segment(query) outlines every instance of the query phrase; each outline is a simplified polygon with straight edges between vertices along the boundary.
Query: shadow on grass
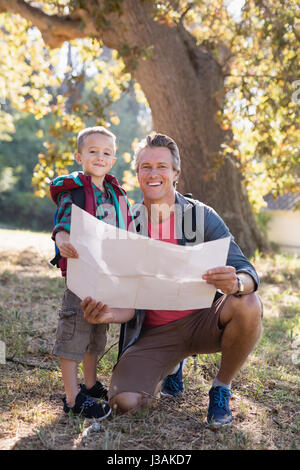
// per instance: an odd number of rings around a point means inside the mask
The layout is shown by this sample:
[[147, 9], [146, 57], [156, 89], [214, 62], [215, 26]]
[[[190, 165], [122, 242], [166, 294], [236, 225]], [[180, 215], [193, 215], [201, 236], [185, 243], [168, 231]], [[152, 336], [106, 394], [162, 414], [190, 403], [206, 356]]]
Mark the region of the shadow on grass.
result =
[[[274, 449], [287, 449], [299, 447], [299, 429], [300, 425], [299, 406], [299, 372], [291, 362], [291, 343], [299, 321], [299, 314], [294, 306], [287, 306], [280, 302], [279, 317], [265, 317], [263, 336], [252, 354], [250, 364], [241, 370], [234, 382], [234, 388], [237, 398], [232, 401], [235, 420], [232, 428], [217, 433], [206, 429], [204, 421], [206, 415], [208, 399], [207, 395], [211, 379], [215, 376], [218, 365], [217, 358], [213, 361], [210, 355], [199, 356], [200, 367], [193, 372], [191, 362], [185, 369], [186, 391], [182, 399], [171, 402], [164, 400], [158, 401], [153, 408], [136, 417], [118, 417], [111, 421], [103, 422], [103, 431], [84, 435], [89, 423], [78, 417], [70, 419], [63, 414], [61, 398], [64, 393], [59, 369], [54, 371], [39, 369], [24, 369], [20, 366], [1, 367], [2, 410], [7, 418], [7, 433], [13, 421], [18, 433], [11, 448], [16, 450], [31, 449], [40, 450], [53, 449], [111, 449], [252, 449], [257, 448]], [[64, 281], [59, 277], [51, 278], [46, 275], [30, 274], [31, 265], [22, 263], [24, 271], [16, 273], [7, 271], [0, 284], [3, 303], [0, 308], [1, 332], [7, 344], [7, 355], [20, 360], [34, 359], [35, 364], [47, 364], [41, 350], [37, 350], [36, 355], [27, 355], [28, 340], [32, 343], [38, 338], [45, 340], [46, 345], [54, 342], [58, 310], [64, 287]], [[108, 360], [102, 372], [108, 383], [114, 361]], [[54, 365], [50, 358], [48, 364]]]

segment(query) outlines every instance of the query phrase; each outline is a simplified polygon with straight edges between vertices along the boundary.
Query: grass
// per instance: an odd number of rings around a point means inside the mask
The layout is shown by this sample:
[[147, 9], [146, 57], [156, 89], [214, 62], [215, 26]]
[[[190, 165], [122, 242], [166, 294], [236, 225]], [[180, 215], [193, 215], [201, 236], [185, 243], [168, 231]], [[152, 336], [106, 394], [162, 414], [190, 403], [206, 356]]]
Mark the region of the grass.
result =
[[[300, 257], [278, 254], [263, 256], [257, 253], [253, 261], [262, 279], [260, 294], [264, 304], [264, 332], [257, 346], [233, 382], [233, 395], [231, 405], [234, 416], [234, 424], [226, 430], [213, 431], [205, 427], [204, 420], [206, 415], [208, 390], [220, 362], [220, 354], [203, 355], [188, 359], [184, 372], [186, 391], [182, 397], [175, 400], [157, 397], [153, 405], [133, 416], [116, 416], [102, 423], [98, 430], [93, 428], [88, 420], [77, 417], [66, 417], [62, 412], [61, 398], [64, 393], [58, 361], [51, 353], [55, 335], [57, 308], [63, 292], [64, 282], [58, 271], [50, 266], [48, 262], [53, 253], [53, 246], [48, 234], [6, 230], [0, 230], [0, 241], [2, 249], [0, 256], [0, 295], [2, 300], [0, 310], [0, 339], [6, 343], [6, 364], [0, 365], [0, 449], [29, 450], [47, 449], [172, 450], [180, 449], [189, 450], [284, 450], [300, 448], [300, 405], [299, 368], [292, 362], [293, 347], [300, 334]], [[118, 326], [111, 326], [109, 333], [107, 352], [99, 364], [99, 379], [108, 385], [112, 368], [117, 354]], [[82, 370], [79, 366], [79, 380], [82, 380]]]

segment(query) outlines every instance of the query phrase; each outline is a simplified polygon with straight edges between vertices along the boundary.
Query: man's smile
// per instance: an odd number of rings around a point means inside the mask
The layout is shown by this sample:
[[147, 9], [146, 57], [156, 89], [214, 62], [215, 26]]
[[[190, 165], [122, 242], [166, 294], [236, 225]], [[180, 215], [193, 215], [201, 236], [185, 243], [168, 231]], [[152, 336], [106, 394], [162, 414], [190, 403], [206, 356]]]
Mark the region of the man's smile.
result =
[[149, 187], [150, 186], [158, 186], [162, 185], [162, 182], [160, 181], [156, 181], [154, 182], [149, 182], [147, 183]]

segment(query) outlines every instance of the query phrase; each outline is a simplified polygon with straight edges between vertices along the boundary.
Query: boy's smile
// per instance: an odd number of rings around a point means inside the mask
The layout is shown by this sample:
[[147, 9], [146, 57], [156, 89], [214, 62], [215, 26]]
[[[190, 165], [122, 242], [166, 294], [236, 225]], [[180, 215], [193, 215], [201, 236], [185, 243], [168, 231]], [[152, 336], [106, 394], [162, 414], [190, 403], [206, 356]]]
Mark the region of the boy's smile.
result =
[[95, 133], [87, 136], [84, 141], [80, 153], [75, 153], [75, 158], [78, 164], [81, 164], [84, 174], [91, 176], [92, 182], [101, 189], [103, 189], [103, 181], [105, 176], [110, 170], [116, 160], [114, 143], [111, 137], [99, 133]]

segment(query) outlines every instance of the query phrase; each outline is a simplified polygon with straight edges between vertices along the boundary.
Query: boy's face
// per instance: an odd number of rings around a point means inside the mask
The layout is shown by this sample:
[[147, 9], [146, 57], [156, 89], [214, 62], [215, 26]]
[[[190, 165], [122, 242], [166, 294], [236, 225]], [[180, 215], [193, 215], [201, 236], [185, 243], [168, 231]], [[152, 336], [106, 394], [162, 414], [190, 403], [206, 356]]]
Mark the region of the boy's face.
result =
[[113, 140], [108, 136], [99, 133], [95, 133], [87, 136], [84, 140], [82, 146], [80, 153], [79, 152], [74, 154], [77, 163], [82, 165], [84, 174], [91, 176], [94, 183], [101, 186], [105, 175], [109, 172], [116, 160], [114, 144]]

